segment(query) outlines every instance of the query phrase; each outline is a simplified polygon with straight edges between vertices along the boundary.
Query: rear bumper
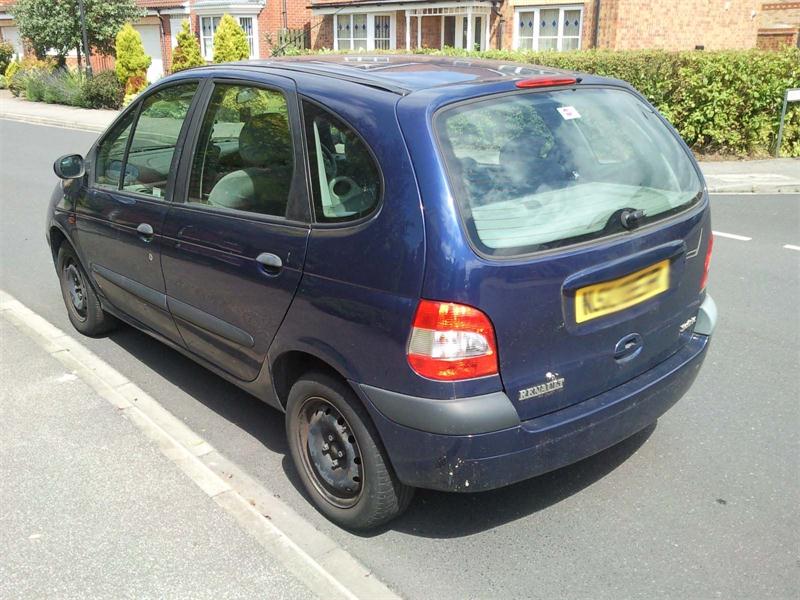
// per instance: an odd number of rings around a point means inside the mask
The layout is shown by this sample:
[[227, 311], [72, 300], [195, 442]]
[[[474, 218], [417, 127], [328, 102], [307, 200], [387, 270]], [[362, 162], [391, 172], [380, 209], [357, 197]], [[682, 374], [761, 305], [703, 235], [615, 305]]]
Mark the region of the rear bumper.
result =
[[[631, 436], [654, 422], [684, 395], [695, 379], [705, 357], [710, 339], [708, 335], [694, 334], [686, 345], [670, 358], [631, 381], [583, 402], [549, 414], [486, 433], [456, 435], [422, 430], [423, 424], [403, 425], [389, 418], [384, 412], [397, 413], [391, 407], [403, 402], [401, 395], [365, 386], [357, 386], [374, 420], [399, 479], [410, 486], [449, 491], [472, 492], [498, 488], [563, 467], [599, 452]], [[410, 405], [422, 406], [419, 402], [454, 402], [454, 417], [466, 411], [469, 423], [476, 427], [479, 399], [461, 399], [453, 401], [435, 401], [409, 398]], [[502, 423], [509, 413], [502, 411], [496, 394], [491, 394], [488, 403], [492, 423]], [[442, 419], [433, 418], [432, 428], [440, 428]], [[511, 401], [503, 393], [498, 393], [512, 409]], [[472, 405], [465, 410], [462, 400]]]

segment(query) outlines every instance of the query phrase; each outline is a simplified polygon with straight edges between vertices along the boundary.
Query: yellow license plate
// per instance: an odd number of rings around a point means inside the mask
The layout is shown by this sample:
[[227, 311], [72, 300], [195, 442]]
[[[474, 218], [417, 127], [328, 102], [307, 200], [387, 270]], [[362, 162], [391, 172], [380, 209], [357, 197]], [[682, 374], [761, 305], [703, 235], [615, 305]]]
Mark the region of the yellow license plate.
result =
[[669, 287], [669, 276], [670, 262], [668, 259], [617, 279], [585, 287], [577, 290], [575, 300], [575, 314], [576, 322], [580, 323], [622, 310], [643, 302], [666, 291]]

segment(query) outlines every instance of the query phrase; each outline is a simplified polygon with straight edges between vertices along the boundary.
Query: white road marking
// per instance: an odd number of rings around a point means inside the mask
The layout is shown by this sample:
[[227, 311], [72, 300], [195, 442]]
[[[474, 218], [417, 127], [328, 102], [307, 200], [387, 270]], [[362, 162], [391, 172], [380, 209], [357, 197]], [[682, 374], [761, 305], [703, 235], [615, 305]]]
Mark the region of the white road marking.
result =
[[[0, 315], [24, 333], [107, 400], [156, 443], [163, 454], [172, 461], [221, 508], [234, 517], [242, 528], [251, 535], [278, 561], [319, 597], [353, 600], [378, 598], [399, 599], [397, 595], [352, 555], [298, 514], [272, 492], [222, 455], [148, 394], [80, 343], [0, 289]], [[34, 534], [29, 538], [38, 539], [42, 534]]]
[[785, 249], [800, 251], [800, 246], [790, 244], [786, 244], [782, 247]]
[[736, 240], [741, 241], [749, 241], [753, 239], [750, 237], [729, 233], [718, 231], [713, 231], [713, 234], [718, 237], [727, 238]]

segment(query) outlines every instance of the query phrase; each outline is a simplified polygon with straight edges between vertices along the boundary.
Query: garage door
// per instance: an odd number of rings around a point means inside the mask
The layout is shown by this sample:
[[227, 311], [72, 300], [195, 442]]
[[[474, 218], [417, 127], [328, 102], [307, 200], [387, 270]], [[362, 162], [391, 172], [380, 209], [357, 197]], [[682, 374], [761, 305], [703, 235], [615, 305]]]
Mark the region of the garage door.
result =
[[160, 36], [160, 29], [158, 25], [134, 25], [135, 29], [140, 33], [145, 53], [151, 57], [152, 61], [147, 73], [147, 80], [152, 84], [164, 75]]
[[14, 49], [14, 53], [18, 58], [23, 56], [23, 45], [19, 35], [18, 27], [2, 27], [2, 36], [4, 41], [11, 43]]

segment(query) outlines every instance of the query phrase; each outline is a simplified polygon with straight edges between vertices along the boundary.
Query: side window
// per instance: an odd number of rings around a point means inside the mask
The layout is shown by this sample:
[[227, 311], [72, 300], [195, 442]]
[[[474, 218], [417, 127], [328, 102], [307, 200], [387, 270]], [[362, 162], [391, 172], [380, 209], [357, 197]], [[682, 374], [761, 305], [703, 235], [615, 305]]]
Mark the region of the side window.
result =
[[132, 110], [125, 116], [107, 136], [100, 145], [97, 152], [94, 170], [95, 175], [94, 180], [98, 186], [118, 189], [120, 181], [124, 159], [125, 150], [127, 146], [136, 112]]
[[188, 202], [267, 215], [285, 216], [294, 169], [294, 157], [286, 99], [281, 92], [240, 85], [218, 84], [215, 88], [202, 124], [198, 142], [193, 159], [189, 185]]
[[371, 153], [358, 135], [340, 120], [316, 105], [304, 101], [303, 107], [314, 197], [315, 216], [318, 222], [340, 222], [358, 219], [372, 212], [380, 199], [381, 183], [379, 172]]
[[124, 168], [124, 174], [121, 189], [153, 196], [159, 198], [164, 197], [173, 156], [179, 135], [197, 87], [197, 83], [188, 83], [169, 87], [154, 94], [145, 99], [135, 126]]

